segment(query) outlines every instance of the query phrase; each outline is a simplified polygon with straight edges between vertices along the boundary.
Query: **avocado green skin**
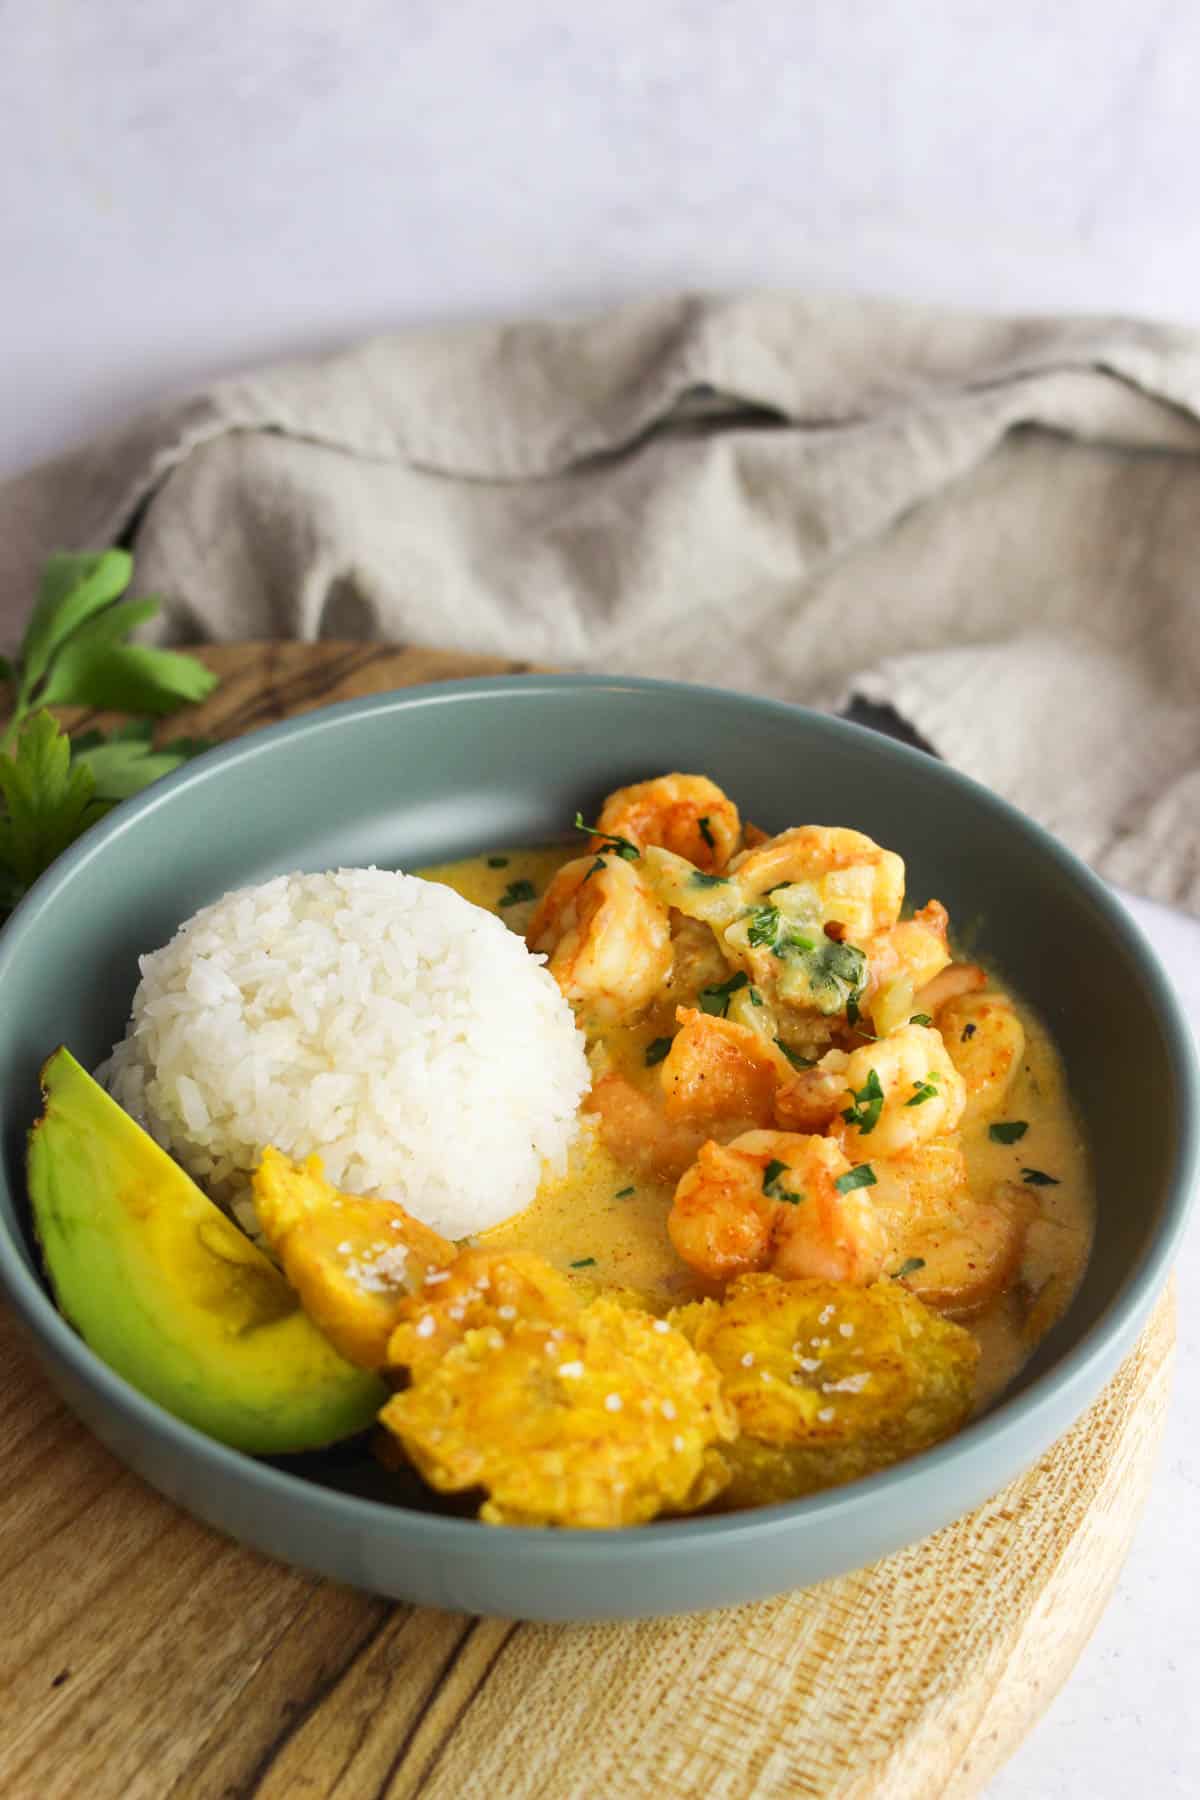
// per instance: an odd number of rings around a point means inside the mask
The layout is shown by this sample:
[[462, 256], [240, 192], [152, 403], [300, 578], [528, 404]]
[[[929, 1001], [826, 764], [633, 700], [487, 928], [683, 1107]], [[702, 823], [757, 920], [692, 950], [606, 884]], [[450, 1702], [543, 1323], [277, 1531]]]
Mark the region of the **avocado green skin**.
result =
[[[529, 675], [433, 685], [335, 706], [252, 734], [199, 758], [114, 811], [50, 868], [0, 932], [0, 1284], [66, 1400], [117, 1455], [194, 1515], [265, 1552], [335, 1579], [416, 1604], [543, 1620], [642, 1617], [744, 1603], [858, 1568], [948, 1523], [1028, 1468], [1080, 1415], [1132, 1348], [1166, 1277], [1188, 1213], [1198, 1147], [1196, 1082], [1189, 1033], [1164, 970], [1115, 895], [1046, 832], [979, 785], [923, 753], [825, 715], [718, 689], [629, 679]], [[764, 830], [808, 820], [855, 826], [905, 856], [913, 896], [941, 898], [961, 929], [981, 915], [976, 948], [1038, 1005], [1062, 1052], [1098, 1181], [1095, 1251], [1075, 1302], [1001, 1401], [954, 1438], [877, 1476], [789, 1504], [615, 1532], [490, 1528], [349, 1448], [282, 1467], [241, 1455], [175, 1419], [114, 1374], [63, 1321], [41, 1282], [26, 1220], [23, 1146], [38, 1105], [37, 1068], [64, 1039], [92, 1067], [124, 1032], [142, 953], [165, 942], [194, 910], [232, 888], [293, 870], [368, 863], [409, 869], [502, 844], [535, 844], [566, 835], [576, 810], [591, 819], [611, 788], [674, 768], [708, 772]]]
[[281, 1274], [63, 1048], [42, 1069], [45, 1111], [29, 1135], [28, 1184], [36, 1233], [58, 1306], [97, 1356], [158, 1404], [220, 1442], [253, 1454], [270, 1455], [320, 1448], [369, 1428], [388, 1391], [377, 1377], [344, 1361], [303, 1313]]

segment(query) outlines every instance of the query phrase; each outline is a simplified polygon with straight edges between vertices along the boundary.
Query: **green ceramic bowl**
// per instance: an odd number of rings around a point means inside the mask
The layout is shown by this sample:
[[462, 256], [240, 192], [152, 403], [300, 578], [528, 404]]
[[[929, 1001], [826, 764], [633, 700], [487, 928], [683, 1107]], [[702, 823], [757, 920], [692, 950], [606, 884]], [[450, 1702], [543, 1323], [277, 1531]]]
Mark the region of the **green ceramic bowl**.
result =
[[[348, 1583], [421, 1604], [553, 1621], [655, 1615], [746, 1601], [830, 1577], [926, 1535], [983, 1500], [1031, 1463], [1078, 1417], [1130, 1349], [1164, 1280], [1183, 1225], [1197, 1148], [1197, 1092], [1188, 1036], [1161, 970], [1118, 903], [1068, 852], [1009, 806], [927, 756], [826, 716], [721, 691], [623, 679], [527, 678], [450, 684], [334, 707], [217, 750], [118, 810], [50, 870], [0, 934], [0, 1278], [65, 1399], [116, 1454], [196, 1516], [269, 1553]], [[794, 1504], [619, 1533], [490, 1528], [421, 1503], [389, 1504], [358, 1452], [269, 1466], [223, 1448], [162, 1411], [101, 1364], [53, 1309], [29, 1238], [23, 1170], [24, 1136], [39, 1107], [38, 1066], [61, 1041], [92, 1067], [123, 1032], [142, 953], [165, 942], [184, 918], [228, 889], [287, 871], [355, 863], [413, 867], [493, 846], [555, 839], [578, 808], [590, 817], [613, 786], [673, 767], [708, 771], [768, 830], [811, 819], [856, 826], [904, 855], [914, 896], [938, 895], [957, 921], [981, 920], [978, 945], [1042, 1011], [1062, 1048], [1096, 1162], [1100, 1207], [1095, 1251], [1077, 1300], [1002, 1402], [953, 1440], [889, 1472]]]

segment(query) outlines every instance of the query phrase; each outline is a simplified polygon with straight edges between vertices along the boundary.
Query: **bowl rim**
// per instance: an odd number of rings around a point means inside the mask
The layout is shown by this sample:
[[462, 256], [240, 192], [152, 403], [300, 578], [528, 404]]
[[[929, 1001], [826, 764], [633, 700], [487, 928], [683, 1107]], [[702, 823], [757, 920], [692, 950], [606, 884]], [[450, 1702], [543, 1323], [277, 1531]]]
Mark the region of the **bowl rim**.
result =
[[[1161, 1023], [1173, 1080], [1177, 1138], [1161, 1219], [1147, 1247], [1100, 1318], [1023, 1392], [1003, 1399], [941, 1444], [867, 1477], [799, 1499], [735, 1513], [654, 1521], [652, 1530], [527, 1527], [502, 1534], [509, 1552], [539, 1564], [607, 1558], [618, 1544], [625, 1558], [652, 1562], [672, 1547], [735, 1546], [750, 1533], [756, 1541], [835, 1518], [842, 1529], [932, 1482], [950, 1465], [988, 1492], [987, 1464], [1008, 1462], [1016, 1447], [1049, 1443], [1070, 1427], [1056, 1422], [1066, 1412], [1074, 1423], [1137, 1336], [1166, 1280], [1194, 1200], [1200, 1153], [1200, 1074], [1191, 1034], [1162, 966], [1143, 932], [1107, 884], [1046, 829], [992, 790], [929, 753], [867, 727], [791, 702], [708, 685], [641, 677], [535, 673], [435, 682], [337, 703], [266, 726], [213, 748], [118, 807], [57, 859], [23, 898], [0, 933], [0, 987], [42, 914], [85, 867], [136, 824], [177, 796], [292, 740], [350, 728], [359, 719], [474, 701], [510, 698], [525, 702], [573, 691], [708, 699], [803, 725], [838, 742], [857, 744], [964, 795], [987, 813], [1025, 833], [1099, 916], [1134, 965]], [[17, 1235], [0, 1226], [0, 1287], [38, 1341], [127, 1423], [194, 1460], [209, 1460], [263, 1504], [283, 1501], [350, 1528], [395, 1534], [407, 1548], [465, 1554], [497, 1540], [483, 1523], [344, 1493], [234, 1450], [167, 1412], [107, 1366], [61, 1316], [40, 1279], [26, 1266]]]

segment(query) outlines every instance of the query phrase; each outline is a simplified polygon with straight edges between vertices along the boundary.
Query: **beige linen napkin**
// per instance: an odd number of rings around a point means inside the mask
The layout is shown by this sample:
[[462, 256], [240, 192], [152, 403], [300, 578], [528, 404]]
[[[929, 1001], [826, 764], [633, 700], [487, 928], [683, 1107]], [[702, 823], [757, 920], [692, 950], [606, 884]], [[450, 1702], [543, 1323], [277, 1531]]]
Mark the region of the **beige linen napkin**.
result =
[[0, 642], [15, 638], [43, 554], [126, 539], [136, 549], [139, 590], [164, 593], [166, 638], [376, 637], [539, 659], [565, 667], [682, 676], [839, 708], [853, 695], [891, 706], [940, 754], [1026, 808], [1115, 881], [1200, 913], [1200, 334], [1121, 319], [988, 319], [880, 302], [757, 297], [661, 299], [591, 319], [401, 332], [340, 353], [228, 381], [0, 489]]

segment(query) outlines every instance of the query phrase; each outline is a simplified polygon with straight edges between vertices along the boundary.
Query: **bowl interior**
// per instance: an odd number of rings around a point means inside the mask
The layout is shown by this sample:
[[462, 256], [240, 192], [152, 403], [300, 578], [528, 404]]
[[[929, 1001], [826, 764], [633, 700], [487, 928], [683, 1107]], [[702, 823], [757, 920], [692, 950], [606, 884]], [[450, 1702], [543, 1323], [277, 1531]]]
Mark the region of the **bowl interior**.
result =
[[[591, 818], [609, 788], [671, 768], [705, 770], [735, 797], [746, 816], [770, 831], [808, 821], [854, 825], [905, 857], [910, 900], [942, 899], [958, 929], [1041, 1011], [1063, 1052], [1094, 1160], [1099, 1200], [1095, 1249], [1077, 1300], [1009, 1393], [1019, 1393], [1092, 1330], [1145, 1270], [1167, 1211], [1186, 1107], [1177, 1025], [1156, 969], [1095, 881], [1028, 820], [931, 759], [829, 718], [717, 691], [625, 682], [527, 679], [457, 684], [337, 708], [271, 731], [186, 769], [85, 839], [36, 890], [0, 938], [1, 1255], [37, 1268], [27, 1229], [23, 1168], [24, 1136], [38, 1109], [38, 1066], [60, 1041], [93, 1067], [123, 1032], [142, 952], [162, 944], [192, 911], [231, 888], [287, 871], [366, 863], [409, 868], [486, 848], [559, 839], [578, 807]], [[309, 1458], [303, 1473], [332, 1487], [370, 1492], [370, 1475], [359, 1458]]]

